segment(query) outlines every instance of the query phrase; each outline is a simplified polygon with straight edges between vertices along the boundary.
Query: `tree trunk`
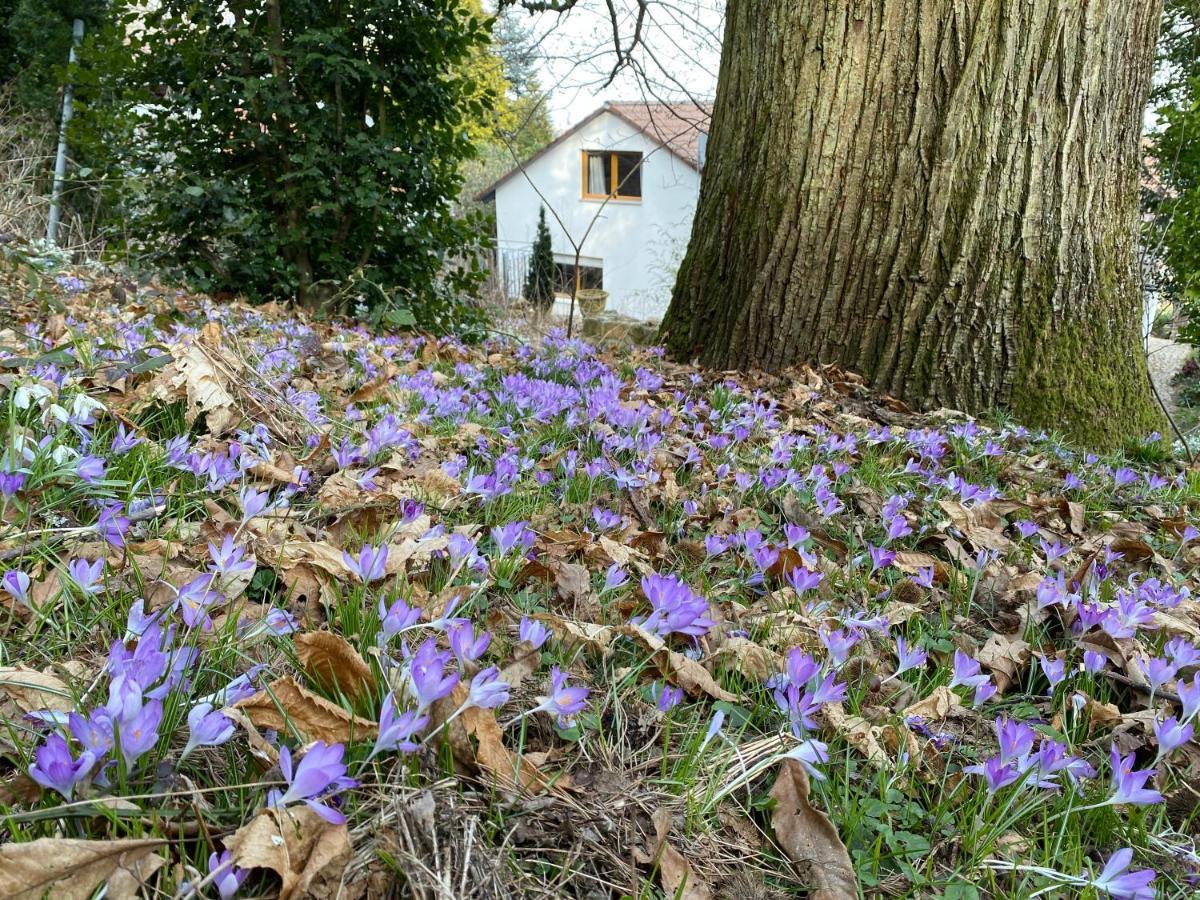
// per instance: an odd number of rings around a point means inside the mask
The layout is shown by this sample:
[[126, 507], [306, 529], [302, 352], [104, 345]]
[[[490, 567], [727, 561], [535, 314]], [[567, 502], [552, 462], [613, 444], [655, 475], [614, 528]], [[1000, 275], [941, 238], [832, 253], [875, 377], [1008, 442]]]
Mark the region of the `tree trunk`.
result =
[[672, 354], [720, 368], [778, 368], [805, 361], [831, 362], [863, 373], [877, 388], [923, 407], [946, 406], [976, 412], [1005, 407], [1026, 424], [1065, 430], [1088, 443], [1112, 445], [1160, 426], [1142, 350], [1140, 280], [1136, 265], [1139, 142], [1162, 0], [729, 0], [723, 54], [704, 177], [690, 243], [662, 329]]

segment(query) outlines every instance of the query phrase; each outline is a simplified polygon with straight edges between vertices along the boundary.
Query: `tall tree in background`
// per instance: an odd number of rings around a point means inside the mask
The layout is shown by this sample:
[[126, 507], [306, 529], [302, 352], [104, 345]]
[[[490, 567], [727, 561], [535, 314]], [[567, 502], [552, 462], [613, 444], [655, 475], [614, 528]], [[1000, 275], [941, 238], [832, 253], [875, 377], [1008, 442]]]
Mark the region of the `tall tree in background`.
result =
[[949, 0], [866, 0], [862, 2], [730, 0], [707, 162], [690, 244], [663, 327], [671, 352], [717, 367], [779, 367], [814, 359], [858, 370], [877, 388], [922, 406], [941, 405], [977, 412], [1004, 406], [1028, 424], [1062, 429], [1095, 444], [1112, 444], [1159, 426], [1140, 340], [1141, 303], [1135, 261], [1138, 144], [1159, 25], [1160, 1], [1029, 0], [1021, 3]]

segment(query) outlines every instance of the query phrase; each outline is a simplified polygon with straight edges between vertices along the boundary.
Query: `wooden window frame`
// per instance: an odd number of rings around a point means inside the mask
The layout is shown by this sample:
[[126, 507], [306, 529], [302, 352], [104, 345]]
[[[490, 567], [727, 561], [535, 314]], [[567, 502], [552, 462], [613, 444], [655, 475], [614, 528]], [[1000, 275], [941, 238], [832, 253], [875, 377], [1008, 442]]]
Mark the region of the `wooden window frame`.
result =
[[[618, 157], [620, 153], [638, 153], [639, 159], [636, 165], [639, 170], [643, 166], [645, 155], [637, 151], [589, 150], [581, 150], [581, 198], [587, 200], [609, 200], [625, 202], [642, 202], [644, 193], [637, 195], [623, 195], [615, 192], [619, 190], [620, 184], [618, 177]], [[588, 157], [593, 154], [602, 154], [608, 156], [609, 170], [609, 181], [614, 187], [614, 193], [610, 194], [600, 193], [592, 193], [588, 191]], [[645, 172], [639, 172], [640, 177]], [[639, 184], [643, 179], [639, 177]]]
[[[601, 284], [603, 284], [604, 267], [602, 261], [599, 266], [588, 263], [580, 262], [578, 272], [569, 272], [568, 277], [575, 277], [575, 295], [582, 289], [581, 282], [584, 269], [594, 269], [600, 273]], [[575, 266], [574, 262], [563, 262], [556, 259], [556, 281], [554, 293], [556, 297], [569, 299], [573, 294], [569, 291], [558, 290], [558, 267], [563, 266], [574, 270]]]

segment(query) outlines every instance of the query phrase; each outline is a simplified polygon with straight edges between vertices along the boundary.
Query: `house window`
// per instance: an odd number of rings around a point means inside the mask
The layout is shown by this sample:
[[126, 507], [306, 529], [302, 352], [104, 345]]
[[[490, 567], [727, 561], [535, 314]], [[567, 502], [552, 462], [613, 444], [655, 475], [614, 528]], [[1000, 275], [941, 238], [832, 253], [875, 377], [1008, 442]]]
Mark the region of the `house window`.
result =
[[[573, 262], [556, 262], [555, 293], [569, 296], [573, 293], [572, 289], [575, 278], [575, 267]], [[603, 289], [603, 267], [580, 264], [579, 269], [579, 289]]]
[[582, 192], [584, 198], [597, 199], [611, 198], [633, 200], [642, 199], [642, 184], [641, 173], [643, 157], [639, 152], [582, 151]]

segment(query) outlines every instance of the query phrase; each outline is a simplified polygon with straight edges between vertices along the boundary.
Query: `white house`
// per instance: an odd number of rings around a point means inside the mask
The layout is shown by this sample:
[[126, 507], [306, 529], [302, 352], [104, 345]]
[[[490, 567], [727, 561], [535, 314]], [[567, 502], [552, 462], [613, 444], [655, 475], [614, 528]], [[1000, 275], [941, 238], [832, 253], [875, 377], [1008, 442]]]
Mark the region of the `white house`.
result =
[[477, 199], [494, 200], [497, 226], [497, 267], [509, 296], [520, 296], [541, 206], [545, 206], [559, 275], [559, 292], [569, 296], [577, 244], [581, 246], [581, 288], [601, 288], [608, 293], [608, 309], [640, 319], [658, 319], [665, 312], [677, 270], [690, 235], [698, 194], [711, 107], [688, 104], [613, 102], [605, 104], [484, 190]]

